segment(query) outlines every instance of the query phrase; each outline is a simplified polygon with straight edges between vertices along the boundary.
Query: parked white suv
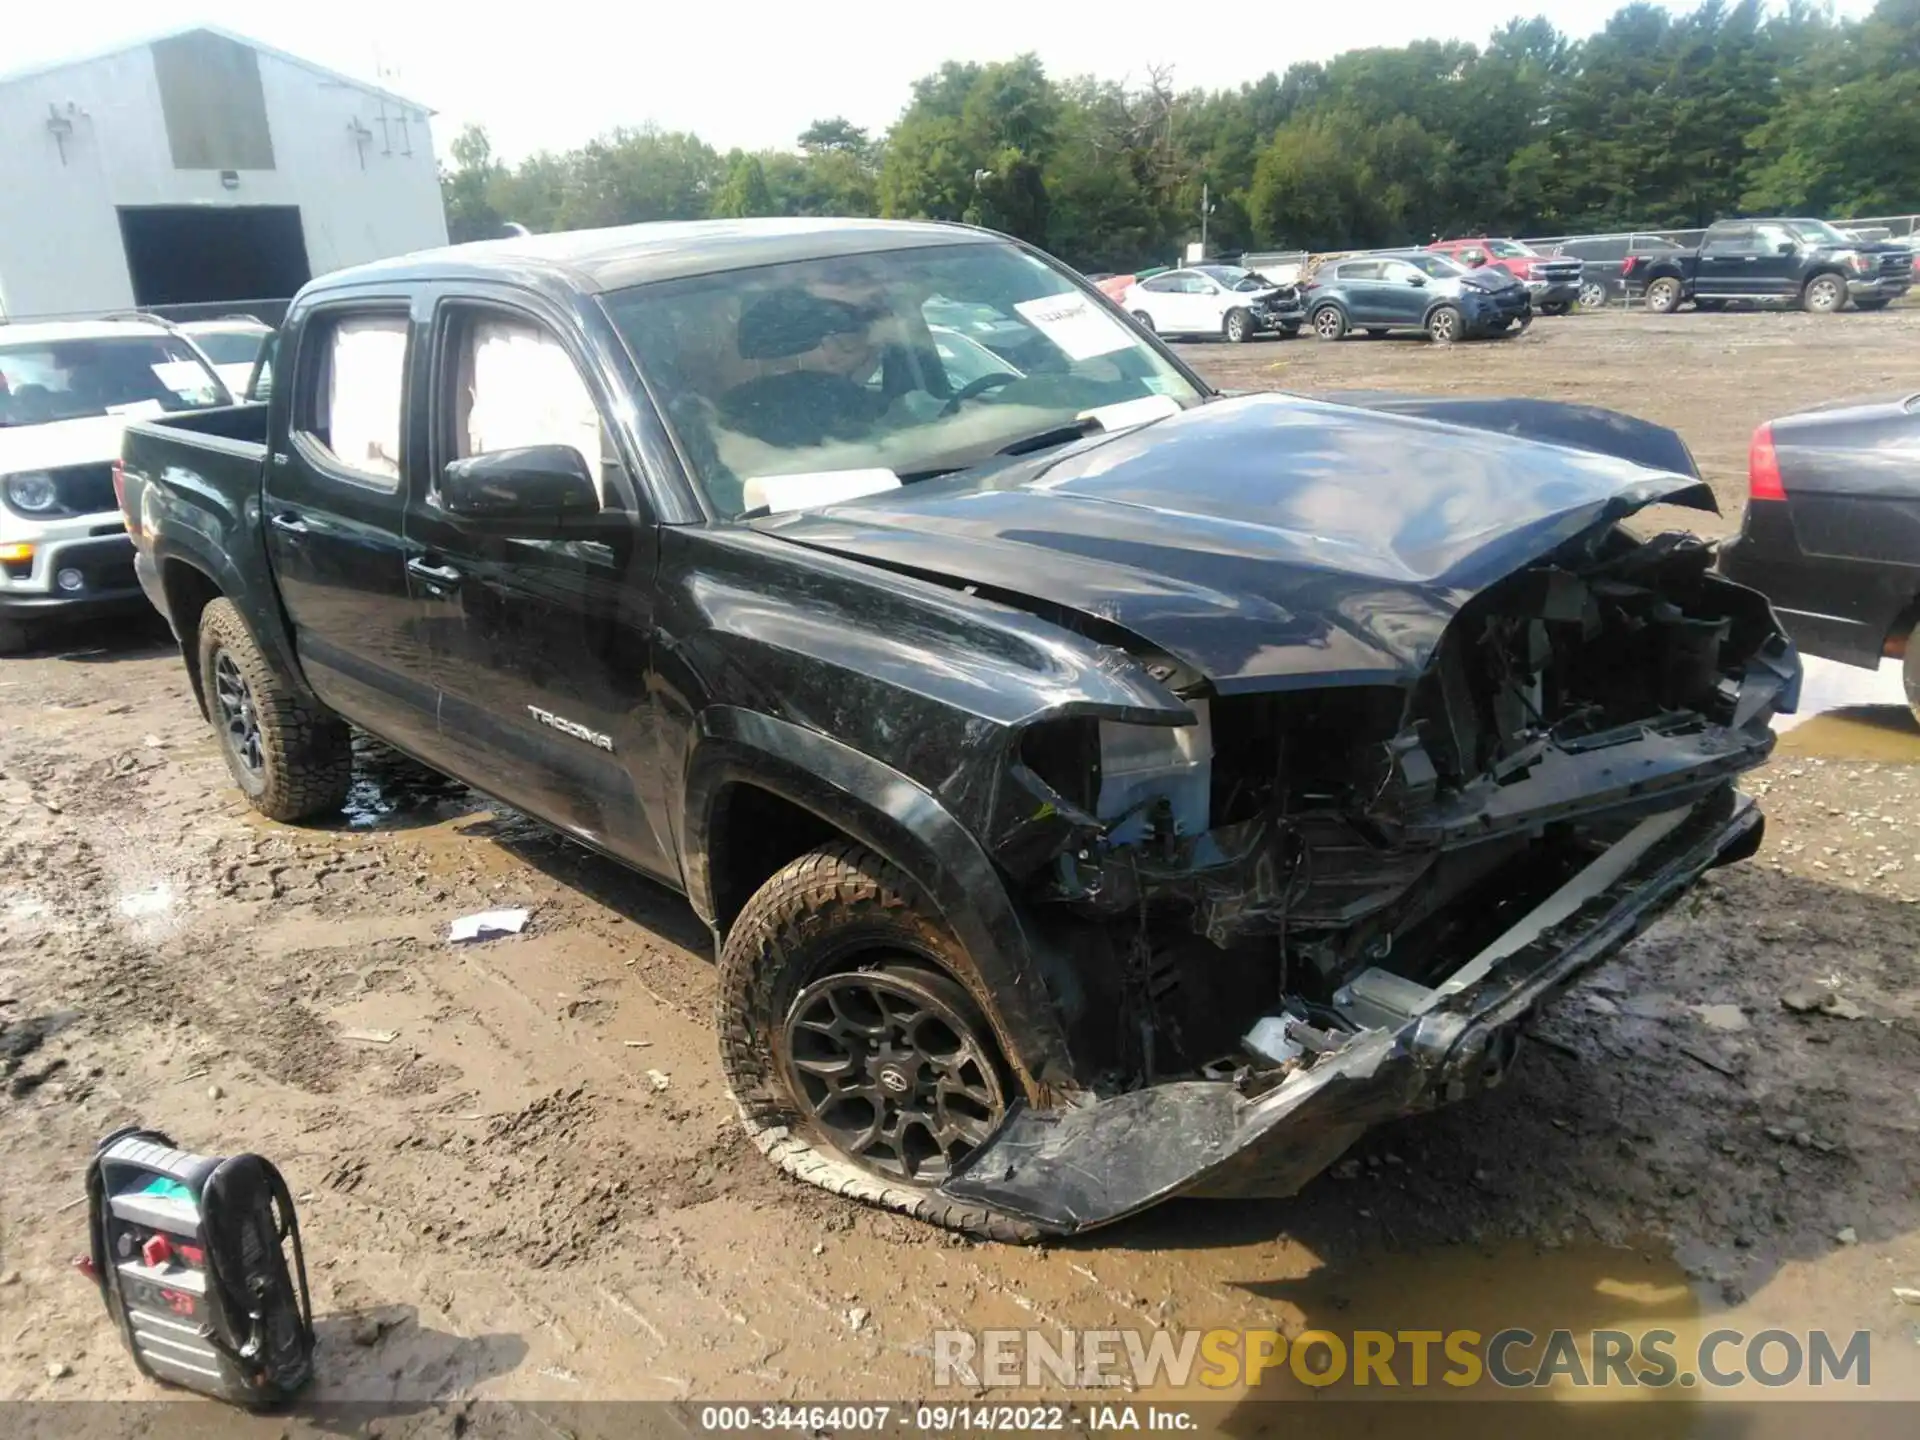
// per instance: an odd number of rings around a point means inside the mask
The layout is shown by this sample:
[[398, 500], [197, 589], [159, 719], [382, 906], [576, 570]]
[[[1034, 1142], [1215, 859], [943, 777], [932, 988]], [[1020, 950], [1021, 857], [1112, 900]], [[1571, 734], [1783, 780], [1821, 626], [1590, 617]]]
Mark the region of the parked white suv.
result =
[[1304, 318], [1294, 286], [1276, 286], [1261, 275], [1241, 267], [1209, 264], [1168, 271], [1132, 284], [1119, 301], [1145, 328], [1168, 336], [1218, 336], [1234, 342], [1245, 342], [1260, 333], [1297, 334]]
[[130, 420], [231, 403], [231, 395], [207, 357], [191, 340], [161, 321], [129, 320], [0, 324], [0, 654], [25, 648], [37, 623], [148, 607], [133, 571], [133, 551], [119, 508], [113, 478], [123, 430]]

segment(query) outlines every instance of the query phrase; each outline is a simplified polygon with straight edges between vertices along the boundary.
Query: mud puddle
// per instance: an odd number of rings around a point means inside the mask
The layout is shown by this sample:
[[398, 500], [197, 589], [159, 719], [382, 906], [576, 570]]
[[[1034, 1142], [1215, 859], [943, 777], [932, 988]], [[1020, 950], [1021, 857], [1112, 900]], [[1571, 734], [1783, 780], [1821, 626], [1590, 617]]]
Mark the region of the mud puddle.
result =
[[1812, 657], [1803, 657], [1805, 670], [1800, 709], [1795, 715], [1777, 717], [1775, 724], [1781, 754], [1899, 764], [1920, 764], [1920, 727], [1906, 701], [1900, 660], [1885, 660], [1877, 672]]
[[487, 809], [490, 803], [468, 787], [423, 766], [369, 736], [356, 732], [353, 743], [354, 778], [341, 818], [341, 827], [356, 831], [401, 829], [434, 825]]

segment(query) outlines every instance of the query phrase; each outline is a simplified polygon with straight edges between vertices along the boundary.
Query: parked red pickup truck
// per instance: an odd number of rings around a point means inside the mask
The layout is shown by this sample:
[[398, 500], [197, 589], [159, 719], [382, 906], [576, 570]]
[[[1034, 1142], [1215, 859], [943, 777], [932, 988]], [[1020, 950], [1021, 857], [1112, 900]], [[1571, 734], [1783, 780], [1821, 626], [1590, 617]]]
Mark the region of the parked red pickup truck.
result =
[[1547, 315], [1567, 314], [1578, 298], [1583, 267], [1579, 259], [1542, 256], [1521, 241], [1505, 238], [1474, 237], [1439, 241], [1426, 248], [1446, 254], [1470, 268], [1490, 267], [1505, 270], [1528, 287], [1534, 310]]

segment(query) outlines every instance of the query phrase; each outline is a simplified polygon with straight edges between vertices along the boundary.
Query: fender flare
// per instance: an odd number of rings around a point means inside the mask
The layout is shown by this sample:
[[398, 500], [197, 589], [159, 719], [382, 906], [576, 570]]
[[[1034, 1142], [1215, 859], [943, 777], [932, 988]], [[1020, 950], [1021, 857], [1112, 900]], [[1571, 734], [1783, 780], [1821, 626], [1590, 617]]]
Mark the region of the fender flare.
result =
[[689, 900], [710, 923], [717, 912], [708, 862], [712, 823], [720, 796], [733, 783], [755, 786], [810, 812], [896, 866], [917, 885], [958, 937], [976, 970], [976, 988], [1009, 1060], [1033, 1098], [1080, 1091], [1056, 1006], [1044, 983], [1030, 932], [980, 843], [930, 791], [882, 762], [818, 732], [757, 712], [726, 705], [704, 711], [685, 783], [684, 872]]
[[181, 564], [201, 574], [236, 608], [277, 679], [305, 704], [325, 713], [328, 709], [312, 691], [301, 672], [271, 573], [264, 560], [257, 566], [243, 567], [218, 545], [198, 543], [198, 532], [165, 525], [152, 537], [150, 560], [162, 596], [169, 599], [165, 614], [185, 657], [194, 687], [204, 711], [204, 695], [189, 637], [181, 635], [168, 595], [168, 566]]

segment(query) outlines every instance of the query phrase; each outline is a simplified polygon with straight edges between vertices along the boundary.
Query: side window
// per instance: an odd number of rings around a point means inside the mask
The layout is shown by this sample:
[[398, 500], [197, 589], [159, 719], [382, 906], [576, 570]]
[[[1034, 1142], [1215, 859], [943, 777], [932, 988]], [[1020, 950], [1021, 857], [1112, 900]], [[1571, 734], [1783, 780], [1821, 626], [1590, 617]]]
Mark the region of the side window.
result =
[[398, 489], [401, 472], [402, 407], [410, 326], [406, 313], [390, 310], [368, 311], [324, 311], [307, 320], [301, 347], [301, 378], [293, 424], [296, 434], [355, 477], [387, 489]]
[[1181, 288], [1181, 276], [1168, 274], [1153, 277], [1142, 283], [1142, 289], [1156, 293], [1178, 293]]
[[541, 445], [568, 445], [579, 453], [594, 477], [603, 507], [618, 502], [609, 500], [607, 470], [616, 453], [606, 433], [593, 393], [560, 340], [534, 321], [502, 312], [461, 307], [450, 331], [441, 383], [451, 381], [449, 459]]
[[1764, 255], [1778, 255], [1782, 246], [1794, 247], [1797, 243], [1795, 237], [1786, 227], [1774, 225], [1766, 225], [1754, 227], [1755, 250]]
[[1701, 253], [1712, 255], [1738, 255], [1751, 253], [1754, 239], [1752, 228], [1740, 225], [1711, 229], [1705, 238]]
[[1405, 284], [1426, 278], [1423, 272], [1407, 262], [1397, 261], [1391, 261], [1381, 264], [1382, 278], [1392, 283]]
[[1194, 272], [1183, 277], [1182, 288], [1186, 294], [1207, 295], [1215, 293], [1217, 288], [1208, 277]]
[[1377, 280], [1382, 277], [1383, 267], [1382, 263], [1377, 261], [1359, 261], [1344, 263], [1339, 270], [1339, 278], [1344, 281], [1361, 280]]

